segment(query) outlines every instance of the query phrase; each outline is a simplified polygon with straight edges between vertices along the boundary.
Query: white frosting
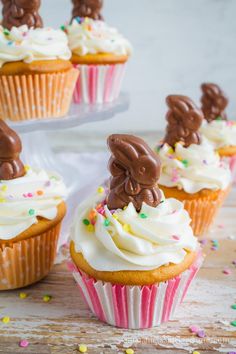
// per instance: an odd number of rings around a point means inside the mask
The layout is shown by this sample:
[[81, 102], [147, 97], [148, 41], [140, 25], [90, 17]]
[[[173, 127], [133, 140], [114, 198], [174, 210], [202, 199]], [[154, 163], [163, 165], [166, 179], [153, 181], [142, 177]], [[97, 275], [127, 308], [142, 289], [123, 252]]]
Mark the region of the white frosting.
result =
[[34, 224], [38, 222], [37, 217], [39, 216], [52, 221], [57, 215], [57, 207], [63, 200], [66, 196], [66, 188], [60, 176], [54, 173], [49, 173], [43, 170], [29, 168], [26, 174], [22, 177], [11, 180], [6, 180], [0, 182], [0, 240], [8, 240], [14, 238]]
[[219, 189], [223, 190], [227, 188], [231, 181], [231, 174], [228, 165], [221, 161], [219, 155], [214, 150], [211, 144], [204, 140], [200, 145], [193, 144], [186, 148], [181, 143], [177, 143], [174, 151], [168, 144], [164, 144], [159, 150], [159, 154], [162, 164], [162, 172], [159, 180], [159, 184], [168, 187], [176, 187], [183, 190], [188, 193], [195, 193], [203, 189], [217, 190]]
[[115, 28], [108, 26], [105, 22], [91, 19], [86, 17], [84, 21], [79, 23], [76, 19], [71, 23], [73, 24], [67, 26], [66, 29], [69, 41], [69, 46], [72, 52], [80, 56], [88, 54], [107, 53], [111, 53], [117, 55], [130, 55], [132, 51], [131, 45], [128, 40], [123, 37]]
[[[113, 215], [109, 210], [105, 204], [104, 209], [104, 215], [97, 212], [96, 217], [95, 225], [86, 226], [83, 221], [89, 218], [89, 212], [93, 208], [105, 198], [105, 196], [96, 195], [83, 202], [78, 208], [72, 229], [71, 239], [74, 241], [76, 252], [81, 252], [86, 260], [92, 268], [102, 271], [141, 270], [149, 270], [171, 263], [178, 264], [182, 262], [186, 254], [186, 250], [196, 250], [198, 244], [196, 239], [190, 226], [190, 219], [187, 211], [183, 209], [183, 204], [175, 199], [166, 199], [156, 207], [151, 207], [143, 203], [140, 213], [137, 213], [131, 202], [125, 210], [117, 209]], [[105, 226], [105, 220], [110, 224]]]
[[0, 68], [5, 63], [9, 62], [22, 61], [29, 63], [40, 60], [51, 60], [56, 59], [69, 60], [71, 56], [71, 52], [68, 46], [68, 40], [64, 32], [60, 30], [55, 30], [51, 28], [29, 28], [25, 25], [18, 27], [13, 27], [10, 31], [4, 30], [2, 26], [0, 26]]
[[200, 129], [201, 132], [213, 145], [215, 149], [228, 146], [236, 146], [236, 122], [232, 121], [216, 120], [213, 121], [208, 123], [205, 119]]

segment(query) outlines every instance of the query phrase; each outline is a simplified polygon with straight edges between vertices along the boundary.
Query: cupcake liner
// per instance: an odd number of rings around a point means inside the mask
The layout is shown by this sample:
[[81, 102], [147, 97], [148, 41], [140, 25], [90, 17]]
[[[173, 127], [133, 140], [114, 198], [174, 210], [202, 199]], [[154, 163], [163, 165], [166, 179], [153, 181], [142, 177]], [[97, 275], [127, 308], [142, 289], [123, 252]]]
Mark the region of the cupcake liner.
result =
[[235, 185], [236, 183], [236, 155], [232, 155], [234, 156], [226, 157], [222, 157], [222, 160], [226, 162], [229, 166], [232, 174], [232, 180]]
[[55, 259], [58, 239], [60, 231], [61, 223], [60, 222], [48, 231], [37, 236], [26, 239], [15, 243], [11, 246], [0, 245], [0, 290], [6, 290], [15, 289], [27, 286], [38, 281], [47, 275], [52, 267]]
[[168, 281], [148, 286], [128, 286], [116, 285], [98, 280], [93, 279], [81, 271], [71, 262], [68, 265], [73, 274], [79, 289], [82, 295], [90, 309], [100, 320], [114, 326], [119, 327], [133, 329], [149, 328], [156, 326], [173, 318], [176, 309], [183, 300], [190, 285], [194, 277], [200, 268], [203, 261], [203, 257], [200, 251], [197, 258], [191, 267], [178, 276]]
[[79, 71], [73, 68], [67, 71], [49, 74], [16, 75], [0, 76], [0, 119], [9, 119], [13, 121], [17, 121], [35, 119], [40, 119], [63, 116], [68, 112]]
[[115, 64], [113, 65], [74, 65], [75, 68], [79, 69], [80, 73], [79, 77], [76, 84], [73, 97], [75, 103], [92, 103], [90, 104], [112, 102], [119, 96], [121, 88], [122, 81], [124, 76], [126, 64]]

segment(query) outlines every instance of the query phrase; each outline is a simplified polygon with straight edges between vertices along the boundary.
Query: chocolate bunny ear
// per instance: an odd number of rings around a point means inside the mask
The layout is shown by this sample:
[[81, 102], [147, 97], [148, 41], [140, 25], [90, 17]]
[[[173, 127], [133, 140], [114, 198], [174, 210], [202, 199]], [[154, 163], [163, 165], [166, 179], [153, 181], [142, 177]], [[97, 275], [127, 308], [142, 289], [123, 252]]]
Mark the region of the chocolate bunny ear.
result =
[[201, 100], [202, 106], [202, 110], [207, 121], [210, 122], [218, 118], [220, 118], [224, 120], [227, 120], [227, 116], [225, 112], [225, 110], [228, 104], [228, 99], [225, 94], [218, 85], [211, 83], [204, 83], [201, 85], [202, 95]]
[[186, 96], [178, 95], [171, 95], [166, 98], [166, 102], [169, 109], [167, 113], [166, 118], [168, 123], [164, 140], [164, 142], [168, 143], [170, 146], [175, 147], [175, 143], [182, 142], [186, 147], [192, 144], [200, 144], [201, 140], [198, 131], [201, 125], [203, 118], [203, 114], [201, 110], [197, 107], [191, 99]]
[[13, 26], [18, 27], [22, 25], [26, 25], [30, 28], [33, 27], [35, 28], [44, 26], [41, 18], [38, 12], [41, 4], [41, 0], [2, 0], [3, 7], [2, 12], [3, 18], [2, 22], [2, 26], [10, 30]]
[[19, 137], [16, 132], [9, 128], [7, 124], [4, 121], [0, 120], [0, 180], [9, 180], [17, 178], [22, 176], [25, 174], [25, 170], [24, 166], [19, 157], [22, 149], [21, 141]]
[[91, 18], [95, 20], [103, 20], [103, 18], [101, 14], [101, 10], [103, 6], [103, 0], [72, 0], [73, 5], [72, 16], [72, 20], [78, 17], [82, 18], [87, 17]]

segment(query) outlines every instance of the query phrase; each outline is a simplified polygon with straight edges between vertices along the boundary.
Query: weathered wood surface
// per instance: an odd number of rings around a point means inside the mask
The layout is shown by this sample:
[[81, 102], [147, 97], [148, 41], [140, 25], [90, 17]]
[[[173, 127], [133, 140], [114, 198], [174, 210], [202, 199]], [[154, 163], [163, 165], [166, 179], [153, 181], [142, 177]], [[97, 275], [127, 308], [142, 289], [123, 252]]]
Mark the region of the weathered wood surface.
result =
[[[190, 290], [184, 303], [179, 309], [175, 320], [158, 328], [147, 330], [124, 330], [111, 327], [98, 321], [85, 306], [78, 292], [71, 274], [67, 270], [65, 263], [55, 265], [50, 275], [39, 283], [24, 290], [29, 296], [23, 300], [19, 298], [20, 291], [13, 291], [0, 293], [0, 317], [9, 316], [12, 320], [7, 324], [0, 322], [0, 353], [7, 354], [19, 353], [30, 354], [71, 354], [77, 352], [78, 344], [85, 343], [88, 348], [88, 353], [124, 353], [126, 347], [132, 347], [136, 353], [184, 354], [196, 350], [202, 353], [207, 354], [236, 351], [236, 330], [229, 322], [236, 319], [236, 310], [231, 309], [231, 305], [236, 302], [236, 266], [231, 263], [236, 257], [236, 189], [234, 189], [221, 211], [211, 232], [208, 236], [209, 241], [204, 249], [207, 256], [204, 265]], [[190, 325], [195, 325], [205, 330], [207, 336], [202, 339], [190, 333], [188, 329]], [[211, 250], [211, 239], [219, 239], [219, 248], [216, 252]], [[22, 349], [18, 344], [21, 339], [29, 340], [29, 347]], [[45, 303], [42, 299], [44, 294], [50, 294], [52, 298], [51, 302]], [[224, 268], [229, 268], [232, 273], [228, 275], [223, 274]]]

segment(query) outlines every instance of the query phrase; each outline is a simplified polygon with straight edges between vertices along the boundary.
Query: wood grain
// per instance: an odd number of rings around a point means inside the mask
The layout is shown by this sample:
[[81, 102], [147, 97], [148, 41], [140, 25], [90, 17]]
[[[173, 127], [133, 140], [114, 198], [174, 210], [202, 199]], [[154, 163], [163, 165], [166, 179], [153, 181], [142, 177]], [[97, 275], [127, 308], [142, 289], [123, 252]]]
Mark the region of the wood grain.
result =
[[[209, 235], [207, 245], [203, 247], [207, 257], [203, 266], [185, 301], [176, 314], [176, 319], [160, 327], [147, 330], [122, 330], [102, 323], [95, 318], [86, 307], [76, 287], [72, 276], [67, 270], [65, 262], [55, 266], [49, 276], [39, 283], [22, 290], [28, 294], [27, 298], [23, 300], [19, 298], [19, 291], [0, 292], [0, 318], [10, 315], [11, 321], [7, 324], [0, 322], [0, 353], [7, 354], [19, 353], [23, 354], [67, 354], [78, 353], [78, 344], [85, 343], [88, 348], [88, 353], [125, 353], [125, 348], [132, 347], [138, 353], [182, 354], [197, 350], [203, 354], [221, 353], [236, 350], [236, 334], [235, 327], [231, 326], [230, 322], [236, 319], [236, 310], [231, 309], [231, 305], [236, 302], [236, 267], [231, 262], [236, 259], [236, 189], [234, 189], [219, 214], [214, 227]], [[201, 339], [190, 333], [188, 329], [190, 325], [196, 325], [206, 331], [206, 337]], [[216, 252], [211, 250], [211, 239], [219, 239], [219, 248]], [[28, 347], [23, 349], [18, 344], [21, 339], [27, 339], [30, 343]], [[52, 298], [51, 302], [45, 303], [42, 298], [45, 294], [50, 294]], [[233, 273], [226, 276], [223, 272], [223, 268], [229, 268]]]

